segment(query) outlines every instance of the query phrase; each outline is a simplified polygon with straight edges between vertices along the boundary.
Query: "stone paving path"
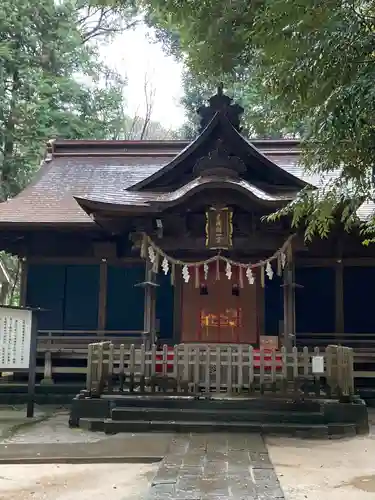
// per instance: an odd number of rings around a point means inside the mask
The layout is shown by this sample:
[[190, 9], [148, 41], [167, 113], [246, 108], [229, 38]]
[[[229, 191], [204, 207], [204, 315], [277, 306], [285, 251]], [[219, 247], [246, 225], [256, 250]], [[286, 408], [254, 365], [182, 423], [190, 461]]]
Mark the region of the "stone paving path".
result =
[[284, 500], [284, 496], [274, 469], [268, 455], [265, 443], [260, 435], [226, 434], [192, 434], [178, 436], [172, 439], [168, 452], [161, 464], [149, 490], [145, 500], [227, 500], [231, 499], [242, 500]]

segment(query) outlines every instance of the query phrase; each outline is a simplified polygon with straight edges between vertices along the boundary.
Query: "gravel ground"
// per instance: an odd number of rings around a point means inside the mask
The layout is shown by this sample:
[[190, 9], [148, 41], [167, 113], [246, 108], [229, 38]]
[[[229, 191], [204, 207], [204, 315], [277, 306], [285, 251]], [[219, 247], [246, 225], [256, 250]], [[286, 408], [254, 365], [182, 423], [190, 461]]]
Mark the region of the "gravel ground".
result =
[[[322, 441], [272, 437], [267, 440], [269, 452], [284, 491], [287, 500], [375, 500], [375, 411], [371, 409], [372, 431], [369, 436], [343, 440]], [[156, 472], [158, 465], [105, 464], [101, 465], [13, 465], [1, 466], [0, 477], [0, 500], [101, 500], [107, 496], [109, 500], [140, 500]], [[14, 443], [89, 443], [115, 438], [103, 434], [68, 428], [68, 410], [59, 410], [42, 422], [21, 427], [14, 433], [7, 431], [6, 438], [0, 441], [1, 444]], [[0, 436], [1, 432], [1, 408], [0, 410]], [[53, 414], [53, 409], [48, 409], [49, 414]], [[44, 417], [40, 411], [39, 416]]]
[[369, 436], [352, 438], [354, 439], [331, 441], [303, 440], [284, 438], [271, 438], [267, 439], [269, 453], [276, 470], [287, 500], [375, 500], [375, 413], [371, 408], [372, 431]]
[[101, 433], [95, 433], [79, 429], [70, 429], [68, 426], [69, 410], [61, 409], [54, 411], [51, 409], [52, 416], [39, 423], [30, 425], [26, 425], [10, 436], [0, 441], [2, 443], [40, 443], [41, 441], [45, 443], [61, 443], [59, 442], [70, 443], [83, 442], [88, 443], [97, 442], [110, 437]]
[[158, 464], [149, 465], [135, 464], [107, 464], [103, 465], [13, 465], [1, 466], [0, 487], [0, 500], [102, 500], [106, 498], [110, 500], [140, 500], [149, 488], [149, 484], [156, 472]]
[[[159, 463], [153, 464], [77, 464], [45, 465], [2, 465], [0, 472], [0, 500], [102, 500], [106, 498], [110, 500], [140, 500], [147, 491], [150, 483], [156, 473]], [[38, 408], [36, 414], [39, 419], [47, 418], [39, 423], [29, 423], [24, 417], [24, 408], [16, 407], [12, 408], [0, 408], [0, 437], [3, 430], [6, 439], [0, 439], [1, 444], [6, 445], [12, 443], [91, 443], [115, 438], [101, 433], [94, 433], [78, 429], [68, 429], [68, 410], [52, 408]], [[13, 433], [9, 423], [11, 419], [17, 423]]]

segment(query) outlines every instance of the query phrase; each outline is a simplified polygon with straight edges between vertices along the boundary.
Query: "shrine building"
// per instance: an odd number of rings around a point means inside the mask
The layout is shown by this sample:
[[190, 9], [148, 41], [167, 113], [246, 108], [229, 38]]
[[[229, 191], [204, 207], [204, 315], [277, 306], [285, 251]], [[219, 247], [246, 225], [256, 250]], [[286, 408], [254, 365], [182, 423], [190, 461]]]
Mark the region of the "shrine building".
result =
[[[300, 146], [297, 140], [248, 140], [241, 134], [240, 119], [243, 109], [231, 101], [220, 89], [200, 110], [200, 133], [193, 141], [174, 141], [56, 140], [50, 143], [43, 163], [32, 182], [16, 197], [0, 204], [0, 249], [21, 257], [22, 266], [21, 304], [43, 308], [38, 327], [40, 336], [120, 339], [126, 342], [199, 343], [250, 344], [257, 346], [325, 345], [332, 342], [358, 347], [371, 345], [375, 331], [371, 286], [375, 279], [375, 249], [362, 246], [359, 228], [348, 235], [338, 221], [327, 239], [305, 244], [302, 230], [293, 229], [288, 217], [270, 223], [264, 218], [294, 199], [302, 188], [316, 188], [320, 179], [307, 176], [299, 164]], [[365, 204], [357, 211], [358, 223], [373, 215], [375, 205]]]

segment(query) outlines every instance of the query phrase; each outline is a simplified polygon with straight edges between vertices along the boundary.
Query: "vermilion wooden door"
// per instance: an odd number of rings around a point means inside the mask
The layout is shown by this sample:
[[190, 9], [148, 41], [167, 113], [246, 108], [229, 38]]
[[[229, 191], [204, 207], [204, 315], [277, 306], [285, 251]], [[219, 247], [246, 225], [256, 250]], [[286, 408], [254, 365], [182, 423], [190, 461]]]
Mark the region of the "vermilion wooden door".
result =
[[222, 271], [218, 281], [215, 274], [209, 275], [207, 281], [202, 281], [200, 287], [196, 287], [193, 279], [183, 284], [182, 297], [182, 342], [223, 343], [245, 343], [256, 344], [258, 339], [257, 320], [256, 286], [245, 284], [243, 288], [239, 288], [236, 280], [232, 278], [230, 281]]

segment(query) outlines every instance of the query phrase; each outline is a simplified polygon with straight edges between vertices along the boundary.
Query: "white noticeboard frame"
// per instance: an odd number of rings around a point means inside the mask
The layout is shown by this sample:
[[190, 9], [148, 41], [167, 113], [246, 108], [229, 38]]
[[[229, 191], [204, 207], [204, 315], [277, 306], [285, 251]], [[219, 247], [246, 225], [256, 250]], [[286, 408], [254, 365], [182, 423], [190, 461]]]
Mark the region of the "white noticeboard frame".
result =
[[324, 356], [312, 356], [312, 371], [314, 375], [320, 375], [324, 374]]
[[32, 339], [32, 318], [33, 314], [32, 310], [17, 308], [0, 306], [0, 371], [6, 371], [10, 372], [17, 371], [27, 371], [30, 367]]
[[23, 372], [28, 374], [28, 388], [27, 411], [27, 417], [34, 417], [35, 395], [36, 358], [37, 352], [37, 313], [42, 309], [35, 309], [20, 307], [0, 305], [0, 372]]

